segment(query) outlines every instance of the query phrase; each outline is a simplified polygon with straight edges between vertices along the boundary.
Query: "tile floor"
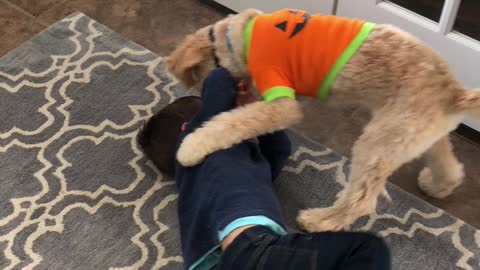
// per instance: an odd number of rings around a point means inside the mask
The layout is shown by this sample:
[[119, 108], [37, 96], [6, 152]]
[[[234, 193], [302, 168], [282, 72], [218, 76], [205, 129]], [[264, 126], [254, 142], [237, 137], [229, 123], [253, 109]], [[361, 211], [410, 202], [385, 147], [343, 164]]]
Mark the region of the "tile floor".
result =
[[[34, 0], [0, 0], [0, 56], [4, 55], [20, 44], [58, 20], [75, 11], [82, 12], [130, 39], [161, 55], [165, 55], [169, 53], [185, 34], [192, 32], [198, 28], [222, 18], [225, 14], [196, 0]], [[454, 134], [452, 138], [458, 157], [465, 164], [467, 176], [466, 183], [459, 188], [453, 195], [443, 200], [438, 200], [426, 197], [418, 189], [416, 185], [417, 175], [422, 167], [422, 162], [418, 160], [404, 166], [390, 180], [409, 192], [414, 194], [479, 228], [480, 228], [480, 157], [480, 146]], [[318, 101], [304, 100], [307, 119], [295, 129], [343, 155], [349, 156], [351, 146], [369, 117], [366, 112], [356, 108], [337, 109], [320, 106]]]

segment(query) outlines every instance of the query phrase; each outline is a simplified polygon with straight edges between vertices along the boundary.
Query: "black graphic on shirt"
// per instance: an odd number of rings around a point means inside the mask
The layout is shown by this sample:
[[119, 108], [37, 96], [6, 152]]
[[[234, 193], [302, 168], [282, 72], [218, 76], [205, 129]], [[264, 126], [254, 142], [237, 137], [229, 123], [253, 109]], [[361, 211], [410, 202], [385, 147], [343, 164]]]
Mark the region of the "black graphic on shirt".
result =
[[[297, 20], [300, 22], [297, 22], [292, 32], [289, 37], [289, 39], [293, 38], [294, 37], [300, 33], [306, 26], [310, 20], [311, 19], [311, 15], [307, 13], [303, 13], [301, 16], [303, 19], [303, 21]], [[289, 20], [286, 20], [275, 25], [276, 28], [284, 32], [288, 32], [287, 31]], [[292, 15], [298, 15], [299, 13], [298, 11], [294, 11], [292, 10], [288, 12]]]

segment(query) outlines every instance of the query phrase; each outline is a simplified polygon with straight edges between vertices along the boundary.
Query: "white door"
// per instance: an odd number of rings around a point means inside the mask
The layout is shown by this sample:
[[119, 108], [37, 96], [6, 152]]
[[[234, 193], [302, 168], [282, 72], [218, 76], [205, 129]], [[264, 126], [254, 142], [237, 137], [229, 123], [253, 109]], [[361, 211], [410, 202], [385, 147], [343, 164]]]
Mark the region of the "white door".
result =
[[[337, 15], [365, 19], [377, 23], [386, 23], [395, 25], [419, 38], [436, 50], [449, 62], [457, 77], [468, 88], [480, 88], [480, 0], [384, 0], [338, 0]], [[480, 119], [472, 119], [468, 118], [463, 122], [480, 132]]]
[[287, 0], [217, 0], [215, 1], [235, 11], [239, 12], [245, 9], [250, 8], [255, 8], [267, 13], [270, 12], [285, 8], [294, 8], [304, 10], [310, 13], [316, 13], [331, 14], [333, 10], [334, 2], [336, 0], [323, 0], [319, 1], [305, 0], [299, 0], [295, 1]]

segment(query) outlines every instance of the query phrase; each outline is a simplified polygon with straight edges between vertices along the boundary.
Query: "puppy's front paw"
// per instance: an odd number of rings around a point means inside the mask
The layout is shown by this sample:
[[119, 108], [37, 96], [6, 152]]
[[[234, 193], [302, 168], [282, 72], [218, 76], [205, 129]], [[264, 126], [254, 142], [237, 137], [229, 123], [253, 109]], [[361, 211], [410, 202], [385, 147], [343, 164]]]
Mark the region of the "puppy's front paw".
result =
[[208, 152], [203, 148], [201, 143], [197, 143], [194, 137], [188, 135], [184, 140], [181, 145], [177, 152], [177, 159], [181, 165], [187, 167], [191, 167], [197, 165], [203, 161], [208, 154]]
[[301, 210], [297, 218], [298, 223], [301, 228], [308, 232], [338, 231], [351, 224], [346, 224], [342, 214], [337, 211], [339, 210], [332, 208], [327, 208], [323, 209], [317, 209]]

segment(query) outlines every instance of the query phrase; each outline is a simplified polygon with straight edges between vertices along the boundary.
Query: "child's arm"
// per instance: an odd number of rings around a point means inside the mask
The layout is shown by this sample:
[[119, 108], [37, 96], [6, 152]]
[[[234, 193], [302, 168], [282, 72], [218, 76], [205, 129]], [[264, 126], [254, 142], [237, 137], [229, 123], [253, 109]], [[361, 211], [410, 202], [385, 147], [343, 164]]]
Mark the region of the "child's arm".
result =
[[258, 137], [260, 149], [263, 155], [267, 160], [270, 164], [272, 175], [273, 181], [279, 175], [287, 160], [291, 153], [291, 143], [287, 135], [284, 131], [278, 131], [271, 134], [269, 134]]

